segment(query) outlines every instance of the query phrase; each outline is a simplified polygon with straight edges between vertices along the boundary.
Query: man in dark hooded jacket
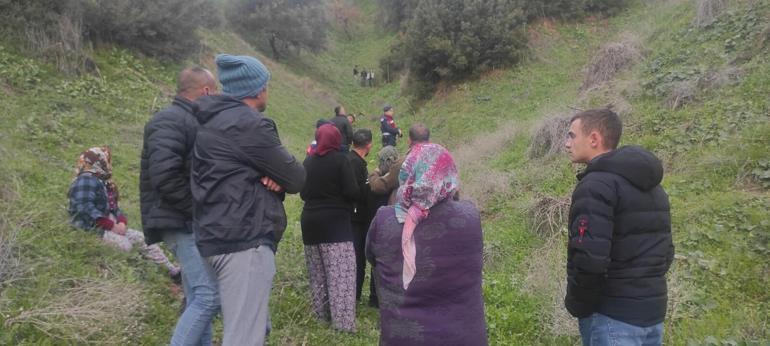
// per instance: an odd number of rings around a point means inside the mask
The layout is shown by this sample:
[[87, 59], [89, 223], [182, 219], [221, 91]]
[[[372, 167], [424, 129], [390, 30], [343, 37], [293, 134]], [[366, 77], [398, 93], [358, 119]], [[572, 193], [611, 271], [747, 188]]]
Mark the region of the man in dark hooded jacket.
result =
[[199, 108], [195, 115], [200, 124], [194, 145], [192, 167], [192, 188], [194, 212], [194, 229], [198, 248], [216, 272], [219, 285], [224, 326], [223, 345], [263, 345], [268, 329], [268, 305], [275, 268], [274, 254], [287, 224], [283, 203], [284, 193], [298, 193], [305, 183], [305, 169], [282, 145], [275, 122], [263, 114], [267, 106], [269, 71], [260, 61], [252, 57], [220, 54], [215, 60], [223, 94], [199, 98]]
[[186, 306], [176, 325], [171, 341], [171, 345], [191, 344], [212, 345], [212, 321], [219, 309], [219, 301], [216, 277], [197, 249], [191, 228], [193, 208], [190, 181], [191, 152], [195, 139], [198, 123], [193, 114], [195, 107], [194, 100], [216, 92], [216, 81], [210, 71], [199, 67], [183, 69], [179, 75], [177, 83], [177, 95], [170, 106], [156, 113], [145, 126], [143, 147], [141, 155], [140, 188], [140, 202], [143, 228], [147, 245], [163, 241], [183, 266], [182, 279]]
[[610, 110], [600, 109], [581, 112], [572, 118], [566, 146], [572, 162], [588, 164], [585, 170], [578, 174], [578, 183], [573, 193], [569, 216], [566, 309], [579, 320], [579, 326], [584, 345], [608, 345], [612, 344], [657, 345], [662, 344], [663, 328], [667, 304], [666, 274], [674, 258], [668, 196], [660, 185], [663, 175], [663, 165], [653, 154], [637, 146], [617, 147], [622, 131], [622, 125], [618, 116]]

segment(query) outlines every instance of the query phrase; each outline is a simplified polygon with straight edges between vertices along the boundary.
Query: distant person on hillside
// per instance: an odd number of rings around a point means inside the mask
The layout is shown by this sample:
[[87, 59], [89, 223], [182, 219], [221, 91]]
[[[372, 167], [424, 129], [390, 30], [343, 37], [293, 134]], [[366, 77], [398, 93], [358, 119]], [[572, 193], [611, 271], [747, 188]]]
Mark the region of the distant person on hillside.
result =
[[[406, 156], [394, 162], [394, 164], [388, 165], [385, 171], [380, 167], [374, 173], [369, 176], [369, 182], [371, 190], [374, 194], [389, 196], [389, 198], [386, 198], [387, 204], [393, 204], [395, 200], [395, 190], [399, 185], [399, 174]], [[430, 142], [430, 131], [424, 124], [418, 123], [411, 126], [409, 130], [408, 142], [410, 150], [417, 145], [425, 144]], [[377, 208], [382, 205], [376, 205]]]
[[670, 206], [667, 194], [660, 185], [663, 175], [663, 165], [653, 154], [637, 146], [617, 147], [622, 133], [622, 124], [618, 115], [606, 108], [580, 112], [571, 119], [566, 146], [571, 162], [588, 164], [577, 177], [579, 181], [573, 193], [568, 226], [569, 233], [565, 306], [571, 314], [579, 319], [579, 328], [584, 345], [662, 345], [663, 327], [667, 305], [667, 286], [665, 276], [674, 258], [674, 247], [672, 242]]
[[211, 267], [201, 256], [195, 243], [192, 227], [193, 216], [190, 177], [191, 156], [198, 124], [192, 113], [196, 107], [195, 102], [199, 97], [215, 93], [217, 89], [216, 81], [210, 71], [199, 67], [184, 69], [177, 78], [177, 94], [171, 105], [155, 114], [145, 126], [143, 147], [141, 155], [140, 188], [140, 200], [144, 233], [147, 244], [154, 244], [163, 241], [180, 262], [183, 269], [182, 278], [186, 306], [176, 325], [170, 345], [212, 345], [212, 320], [219, 310], [219, 299], [216, 276]]
[[106, 243], [123, 251], [129, 251], [136, 245], [143, 256], [164, 267], [168, 270], [168, 274], [175, 280], [179, 280], [180, 269], [172, 264], [157, 244], [147, 246], [142, 232], [127, 227], [128, 219], [119, 206], [120, 195], [117, 186], [112, 178], [111, 150], [107, 147], [93, 147], [80, 154], [76, 166], [76, 176], [70, 186], [68, 194], [69, 204], [68, 211], [71, 223], [74, 227], [88, 231], [93, 231]]
[[482, 291], [482, 265], [483, 239], [479, 212], [472, 202], [455, 200], [459, 184], [458, 170], [450, 153], [438, 144], [427, 143], [412, 147], [400, 172], [400, 185], [395, 206], [381, 207], [372, 221], [367, 240], [366, 250], [367, 258], [374, 266], [380, 309], [380, 345], [487, 345], [487, 338]]
[[369, 88], [374, 86], [374, 72], [372, 71], [370, 71], [367, 76], [367, 80]]
[[[372, 134], [370, 130], [366, 129], [359, 129], [354, 133], [353, 140], [353, 149], [346, 155], [353, 170], [353, 174], [355, 181], [359, 188], [359, 196], [354, 202], [351, 220], [352, 220], [353, 242], [355, 250], [356, 260], [356, 301], [360, 301], [365, 275], [366, 260], [364, 252], [365, 241], [371, 219], [372, 214], [369, 209], [369, 186], [367, 181], [368, 173], [366, 158], [371, 150], [372, 146]], [[374, 293], [374, 282], [372, 278], [370, 282], [370, 304], [376, 305], [376, 293]]]
[[395, 147], [397, 142], [397, 136], [400, 137], [402, 136], [402, 132], [397, 126], [393, 118], [394, 112], [393, 106], [388, 105], [383, 106], [383, 114], [380, 119], [380, 128], [382, 135], [382, 146], [384, 147], [390, 145]]
[[349, 151], [352, 140], [353, 135], [352, 126], [348, 118], [344, 107], [340, 105], [334, 108], [334, 116], [330, 120], [337, 128], [340, 132], [342, 136], [342, 142], [340, 150], [344, 153]]
[[285, 230], [287, 223], [283, 202], [286, 193], [297, 193], [302, 189], [305, 179], [305, 169], [282, 145], [275, 123], [263, 114], [267, 107], [270, 72], [258, 59], [248, 56], [234, 56], [220, 53], [215, 59], [219, 80], [222, 86], [223, 95], [205, 96], [198, 99], [199, 108], [195, 115], [200, 125], [196, 137], [193, 153], [191, 176], [194, 216], [193, 221], [196, 243], [200, 252], [212, 266], [218, 279], [224, 326], [223, 345], [263, 345], [268, 331], [270, 293], [275, 272], [275, 252]]
[[368, 72], [365, 67], [361, 72], [360, 74], [360, 78], [361, 86], [366, 86]]
[[354, 79], [358, 76], [359, 72], [358, 69], [358, 65], [355, 65], [353, 69], [353, 73]]
[[301, 221], [302, 236], [309, 276], [312, 308], [317, 318], [323, 321], [330, 321], [333, 328], [342, 331], [355, 332], [355, 280], [356, 266], [351, 225], [351, 213], [353, 206], [359, 195], [359, 189], [348, 159], [340, 150], [342, 136], [335, 126], [326, 124], [320, 127], [316, 133], [318, 145], [313, 155], [307, 157], [303, 163], [307, 174], [307, 181], [300, 195], [305, 204], [302, 210]]

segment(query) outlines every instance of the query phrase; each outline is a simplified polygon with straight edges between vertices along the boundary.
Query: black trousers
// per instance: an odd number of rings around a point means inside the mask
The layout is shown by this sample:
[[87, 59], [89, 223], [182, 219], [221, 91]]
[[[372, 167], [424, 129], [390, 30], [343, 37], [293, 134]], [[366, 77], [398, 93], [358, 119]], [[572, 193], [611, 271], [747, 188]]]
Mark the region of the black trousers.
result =
[[[367, 232], [370, 224], [361, 222], [352, 222], [353, 240], [356, 258], [356, 300], [360, 301], [363, 286], [365, 278], [366, 264], [365, 248]], [[369, 298], [370, 302], [375, 302], [376, 304], [377, 299], [374, 281], [374, 273], [373, 268], [370, 269]]]

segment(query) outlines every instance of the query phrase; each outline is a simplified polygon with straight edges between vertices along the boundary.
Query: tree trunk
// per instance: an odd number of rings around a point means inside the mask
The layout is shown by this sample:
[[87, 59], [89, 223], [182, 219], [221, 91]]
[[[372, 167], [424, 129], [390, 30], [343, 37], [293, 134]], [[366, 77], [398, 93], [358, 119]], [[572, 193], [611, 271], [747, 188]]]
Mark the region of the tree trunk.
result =
[[276, 61], [280, 59], [280, 55], [277, 48], [276, 43], [277, 35], [274, 33], [272, 33], [269, 39], [269, 43], [272, 51], [273, 52], [273, 56]]

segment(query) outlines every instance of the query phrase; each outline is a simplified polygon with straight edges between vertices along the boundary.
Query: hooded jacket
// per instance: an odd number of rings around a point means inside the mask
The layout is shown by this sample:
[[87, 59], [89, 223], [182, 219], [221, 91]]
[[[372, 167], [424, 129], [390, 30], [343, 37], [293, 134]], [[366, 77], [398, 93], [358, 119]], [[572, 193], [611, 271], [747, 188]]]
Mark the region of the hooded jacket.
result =
[[266, 175], [284, 188], [286, 193], [299, 193], [305, 183], [305, 169], [282, 145], [274, 122], [235, 98], [226, 95], [204, 96], [198, 99], [199, 110], [194, 114], [200, 124], [194, 147], [191, 174], [193, 202], [193, 226], [199, 251], [204, 257], [236, 252], [264, 245], [270, 246], [275, 251], [286, 227], [287, 222], [283, 202], [284, 195], [269, 191], [259, 180]]
[[600, 313], [614, 319], [637, 326], [646, 327], [662, 322], [665, 317], [667, 302], [667, 288], [665, 276], [673, 260], [674, 247], [672, 242], [670, 208], [668, 196], [660, 185], [663, 175], [663, 165], [653, 154], [637, 146], [625, 146], [594, 158], [577, 177], [579, 181], [573, 193], [569, 216], [569, 236], [567, 270], [568, 280], [565, 306], [572, 315], [580, 318], [589, 316], [593, 313]]
[[198, 124], [193, 114], [195, 107], [194, 103], [182, 97], [177, 96], [170, 106], [158, 112], [145, 126], [143, 146], [140, 167], [140, 201], [142, 222], [146, 243], [151, 244], [162, 241], [162, 232], [169, 230], [189, 231], [189, 224], [192, 220], [192, 198], [190, 188], [190, 165], [192, 148]]

